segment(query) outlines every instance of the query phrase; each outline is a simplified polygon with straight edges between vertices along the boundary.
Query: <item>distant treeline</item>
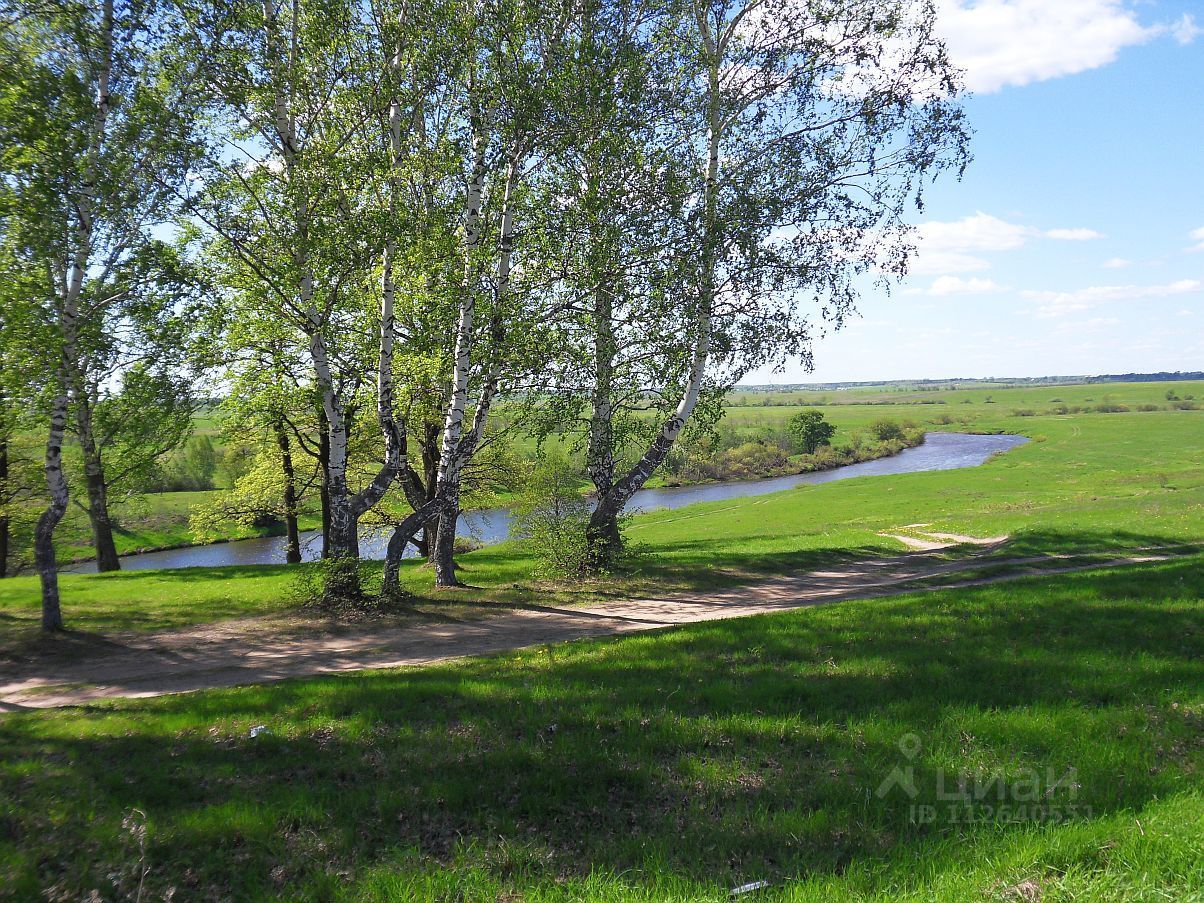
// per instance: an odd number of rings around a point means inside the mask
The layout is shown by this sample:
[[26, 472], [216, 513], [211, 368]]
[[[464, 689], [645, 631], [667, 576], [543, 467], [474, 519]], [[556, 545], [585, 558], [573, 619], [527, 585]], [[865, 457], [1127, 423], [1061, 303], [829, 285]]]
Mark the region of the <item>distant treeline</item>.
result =
[[970, 378], [848, 382], [768, 385], [742, 385], [734, 387], [733, 392], [749, 392], [828, 391], [876, 387], [906, 390], [956, 390], [962, 388], [996, 388], [1045, 385], [1068, 385], [1122, 382], [1162, 382], [1199, 380], [1204, 379], [1204, 371], [1110, 374], [1091, 376], [1053, 376], [1006, 378]]

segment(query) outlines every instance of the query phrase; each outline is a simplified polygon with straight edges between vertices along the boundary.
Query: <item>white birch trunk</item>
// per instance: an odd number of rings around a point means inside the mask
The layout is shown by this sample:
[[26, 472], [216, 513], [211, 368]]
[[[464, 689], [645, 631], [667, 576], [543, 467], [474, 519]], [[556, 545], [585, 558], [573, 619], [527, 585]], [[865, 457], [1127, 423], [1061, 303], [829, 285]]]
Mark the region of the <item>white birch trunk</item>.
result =
[[[352, 529], [358, 533], [358, 520], [365, 512], [382, 499], [402, 469], [405, 449], [405, 424], [398, 422], [395, 411], [394, 364], [396, 320], [395, 315], [396, 283], [394, 278], [397, 243], [391, 232], [385, 240], [382, 258], [381, 300], [378, 367], [378, 420], [385, 443], [385, 461], [373, 481], [352, 499], [351, 510], [353, 520]], [[397, 211], [403, 150], [402, 141], [402, 107], [395, 90], [388, 113], [388, 145], [390, 153], [389, 199], [390, 229]], [[401, 64], [401, 50], [399, 46], [392, 59], [392, 75], [396, 78]]]
[[[513, 264], [514, 228], [515, 219], [514, 198], [521, 167], [522, 147], [519, 143], [514, 149], [505, 178], [499, 233], [497, 272], [497, 292], [490, 329], [489, 362], [470, 428], [453, 447], [450, 459], [445, 455], [440, 482], [440, 494], [446, 504], [437, 535], [434, 559], [436, 586], [456, 585], [453, 556], [463, 472], [483, 439], [493, 401], [500, 383], [502, 346], [504, 339], [504, 306], [509, 293]], [[462, 431], [463, 410], [460, 415]]]
[[69, 391], [81, 369], [78, 335], [79, 302], [89, 267], [95, 226], [97, 183], [100, 176], [100, 162], [110, 109], [110, 84], [113, 62], [114, 0], [102, 0], [100, 7], [100, 52], [97, 67], [94, 109], [81, 188], [75, 203], [77, 214], [75, 241], [69, 273], [59, 297], [59, 327], [63, 344], [59, 371], [60, 393], [52, 403], [45, 457], [45, 474], [50, 503], [39, 517], [35, 530], [35, 560], [42, 588], [42, 629], [53, 631], [63, 628], [53, 537], [69, 503], [69, 489], [62, 466], [62, 448], [70, 401]]
[[605, 566], [619, 549], [618, 519], [628, 501], [646, 482], [667, 457], [698, 404], [710, 355], [713, 311], [716, 295], [719, 238], [717, 224], [721, 134], [720, 51], [712, 37], [704, 13], [699, 10], [698, 23], [704, 49], [709, 57], [707, 105], [708, 112], [707, 163], [704, 186], [700, 285], [698, 305], [693, 324], [694, 342], [690, 366], [683, 391], [675, 410], [662, 424], [653, 442], [638, 462], [605, 493], [600, 495], [587, 528], [587, 536], [594, 565]]
[[298, 306], [305, 316], [304, 330], [307, 336], [316, 385], [320, 394], [327, 425], [329, 455], [324, 478], [329, 511], [329, 535], [325, 538], [331, 558], [358, 557], [358, 541], [347, 478], [348, 440], [345, 412], [335, 384], [324, 332], [327, 323], [315, 302], [314, 274], [308, 244], [311, 215], [305, 185], [299, 182], [296, 170], [297, 159], [301, 152], [297, 139], [297, 124], [291, 101], [291, 91], [286, 88], [286, 73], [290, 79], [295, 66], [299, 8], [293, 3], [288, 52], [281, 41], [276, 0], [263, 0], [266, 49], [272, 69], [275, 125], [285, 177], [293, 195], [293, 212], [296, 237], [293, 252], [293, 264], [300, 276], [298, 288]]
[[63, 630], [58, 581], [57, 563], [53, 539], [54, 533], [66, 510], [69, 500], [69, 491], [62, 467], [62, 447], [68, 412], [68, 399], [65, 391], [55, 398], [52, 405], [45, 457], [45, 473], [50, 502], [38, 519], [35, 530], [35, 561], [40, 579], [42, 594], [42, 629], [48, 631]]
[[478, 109], [473, 110], [473, 161], [465, 204], [462, 252], [464, 256], [464, 280], [459, 307], [450, 398], [443, 432], [438, 483], [441, 495], [446, 495], [451, 485], [458, 485], [460, 473], [464, 419], [466, 414], [472, 359], [476, 307], [475, 268], [482, 235], [481, 214], [486, 176], [486, 155], [489, 142], [487, 117]]

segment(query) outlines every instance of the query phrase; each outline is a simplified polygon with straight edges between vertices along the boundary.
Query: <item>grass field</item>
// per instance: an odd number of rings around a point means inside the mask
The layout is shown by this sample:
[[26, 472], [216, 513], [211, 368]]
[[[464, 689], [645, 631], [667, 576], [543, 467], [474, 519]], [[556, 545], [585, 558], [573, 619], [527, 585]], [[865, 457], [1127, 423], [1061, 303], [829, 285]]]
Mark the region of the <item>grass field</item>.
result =
[[[402, 578], [419, 599], [435, 603], [569, 603], [690, 587], [726, 586], [858, 555], [902, 552], [901, 544], [879, 534], [911, 526], [981, 536], [1011, 534], [1002, 554], [1094, 555], [1155, 547], [1197, 551], [1187, 559], [722, 621], [620, 639], [572, 643], [422, 670], [384, 671], [0, 718], [0, 896], [15, 899], [136, 899], [142, 874], [142, 899], [182, 899], [423, 900], [724, 900], [737, 885], [770, 882], [741, 900], [1204, 900], [1204, 412], [1184, 409], [1049, 415], [1031, 394], [1013, 402], [1035, 413], [1014, 414], [1002, 405], [825, 405], [829, 419], [850, 431], [884, 414], [937, 428], [1024, 433], [1033, 441], [974, 469], [852, 480], [635, 517], [629, 533], [640, 552], [615, 579], [586, 586], [536, 582], [529, 550], [515, 542], [461, 556], [466, 589], [434, 593], [428, 569], [407, 564]], [[295, 572], [283, 566], [64, 576], [64, 610], [69, 626], [87, 631], [147, 630], [285, 610], [294, 604]], [[1031, 388], [1050, 404], [1155, 405], [1168, 385]], [[0, 647], [33, 634], [38, 611], [35, 581], [0, 580]], [[749, 416], [788, 417], [773, 406], [750, 408]]]
[[[764, 879], [772, 885], [748, 900], [1184, 900], [1204, 894], [1204, 638], [1200, 633], [1204, 578], [1196, 560], [718, 622], [619, 640], [582, 642], [425, 670], [379, 672], [0, 719], [0, 892], [16, 899], [131, 898], [145, 869], [144, 899], [160, 899], [174, 886], [177, 899], [723, 900], [731, 887]], [[950, 791], [960, 778], [986, 794], [975, 802]], [[883, 781], [909, 767], [916, 794]]]

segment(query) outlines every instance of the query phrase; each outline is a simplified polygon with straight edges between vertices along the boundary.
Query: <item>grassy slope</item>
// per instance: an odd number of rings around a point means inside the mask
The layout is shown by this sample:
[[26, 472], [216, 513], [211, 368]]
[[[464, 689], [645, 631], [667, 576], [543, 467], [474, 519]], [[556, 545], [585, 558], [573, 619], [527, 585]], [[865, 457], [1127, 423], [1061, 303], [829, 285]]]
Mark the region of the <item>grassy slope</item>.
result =
[[[977, 420], [980, 429], [1006, 428], [1026, 432], [1034, 441], [975, 469], [843, 481], [761, 497], [697, 505], [685, 510], [656, 512], [636, 518], [629, 536], [646, 550], [629, 574], [600, 586], [547, 587], [531, 584], [532, 563], [521, 544], [496, 545], [462, 557], [463, 577], [482, 589], [459, 591], [454, 595], [514, 602], [553, 598], [563, 602], [593, 598], [601, 591], [627, 593], [729, 584], [754, 576], [816, 566], [837, 556], [898, 551], [902, 546], [876, 534], [916, 523], [931, 523], [935, 529], [980, 535], [1015, 534], [1009, 551], [1028, 553], [1115, 550], [1204, 540], [1204, 468], [1200, 467], [1204, 412], [1166, 412]], [[66, 576], [62, 580], [67, 621], [82, 630], [177, 626], [240, 614], [258, 614], [289, 605], [291, 577], [282, 566]], [[0, 619], [30, 624], [38, 615], [37, 583], [33, 577], [0, 581]], [[431, 598], [430, 571], [411, 564], [402, 570], [405, 583], [416, 593]]]
[[[0, 893], [31, 900], [52, 886], [73, 900], [96, 888], [105, 900], [133, 891], [140, 852], [122, 817], [138, 808], [147, 822], [147, 900], [178, 887], [177, 899], [722, 900], [735, 884], [765, 878], [775, 887], [751, 899], [1032, 900], [1021, 891], [1036, 885], [1047, 899], [1189, 899], [1204, 892], [1204, 804], [1200, 776], [1204, 722], [1204, 572], [1196, 560], [712, 623], [623, 639], [583, 642], [423, 670], [379, 672], [0, 719]], [[1040, 813], [1071, 816], [1070, 824], [953, 822], [935, 783], [941, 772], [999, 777], [1023, 796], [1029, 769], [1040, 775]], [[919, 738], [916, 803], [938, 806], [934, 824], [915, 825], [905, 795], [875, 792], [893, 767], [909, 764], [897, 744], [909, 733]], [[1047, 768], [1073, 785], [1051, 791]], [[251, 740], [249, 728], [263, 724], [270, 733]]]

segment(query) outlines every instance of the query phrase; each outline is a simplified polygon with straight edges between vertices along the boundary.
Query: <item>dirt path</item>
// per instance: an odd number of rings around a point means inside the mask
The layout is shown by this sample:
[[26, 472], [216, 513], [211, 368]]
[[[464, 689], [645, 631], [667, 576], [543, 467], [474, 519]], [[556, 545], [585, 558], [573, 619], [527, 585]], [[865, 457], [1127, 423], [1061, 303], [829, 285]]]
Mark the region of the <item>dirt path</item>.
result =
[[[10, 665], [0, 672], [0, 712], [84, 704], [102, 699], [156, 696], [208, 688], [271, 682], [293, 677], [376, 668], [424, 665], [464, 657], [587, 637], [628, 633], [682, 624], [785, 610], [851, 599], [879, 597], [920, 590], [972, 586], [1036, 574], [1053, 574], [1164, 559], [1165, 555], [1126, 558], [1074, 567], [1046, 558], [983, 559], [981, 554], [951, 561], [928, 551], [856, 562], [728, 590], [626, 601], [591, 607], [505, 609], [478, 619], [386, 627], [366, 623], [334, 632], [313, 627], [265, 636], [266, 619], [230, 621], [180, 631], [114, 636], [88, 646], [77, 658], [61, 656]], [[956, 576], [987, 567], [1024, 566], [1022, 572], [957, 581]], [[932, 577], [946, 580], [939, 587], [915, 585]]]

